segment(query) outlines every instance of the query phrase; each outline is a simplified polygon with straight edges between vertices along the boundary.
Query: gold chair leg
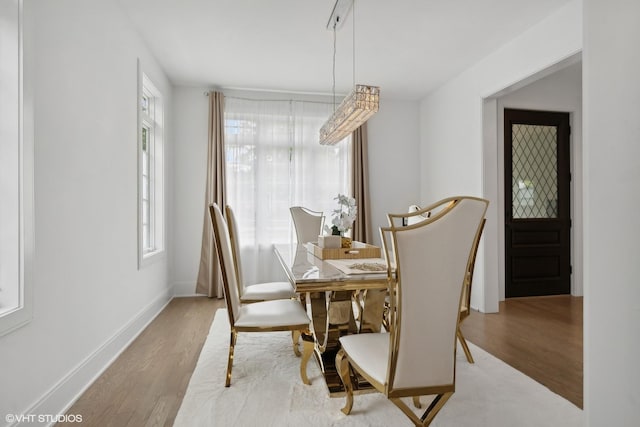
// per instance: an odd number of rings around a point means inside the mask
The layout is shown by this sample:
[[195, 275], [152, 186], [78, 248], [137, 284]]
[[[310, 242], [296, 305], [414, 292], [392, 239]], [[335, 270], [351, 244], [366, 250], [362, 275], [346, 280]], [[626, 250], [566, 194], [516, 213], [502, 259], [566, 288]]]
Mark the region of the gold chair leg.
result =
[[335, 359], [335, 363], [338, 373], [345, 388], [346, 396], [346, 401], [345, 405], [341, 410], [344, 414], [349, 415], [352, 409], [353, 403], [353, 389], [350, 376], [349, 367], [349, 363], [345, 353], [343, 349], [340, 349], [337, 354]]
[[474, 360], [469, 349], [466, 341], [463, 335], [459, 326], [456, 332], [456, 334], [465, 354], [467, 361], [472, 364], [474, 363]]
[[[400, 398], [388, 398], [394, 404], [412, 421], [415, 426], [420, 426], [425, 427], [429, 426], [437, 414], [442, 408], [454, 392], [449, 392], [447, 393], [437, 395], [425, 411], [422, 416], [418, 417], [418, 415]], [[415, 396], [414, 398], [414, 405], [415, 403]]]
[[298, 344], [301, 335], [301, 331], [299, 330], [293, 330], [292, 333], [293, 348], [294, 354], [298, 357], [302, 356], [301, 355]]
[[304, 331], [297, 331], [302, 338], [303, 347], [303, 351], [302, 358], [300, 366], [300, 372], [301, 378], [304, 384], [310, 385], [311, 383], [307, 375], [307, 368], [308, 362], [315, 349], [315, 341], [312, 333], [308, 330]]
[[237, 338], [237, 332], [232, 329], [230, 336], [230, 343], [228, 359], [228, 364], [225, 385], [225, 387], [229, 387], [231, 383], [231, 375], [233, 363], [234, 354], [234, 350]]
[[390, 306], [388, 302], [384, 302], [382, 321], [382, 326], [384, 327], [385, 331], [390, 332]]
[[449, 392], [437, 396], [426, 411], [421, 418], [423, 426], [429, 426], [437, 414], [453, 394], [453, 392]]
[[416, 409], [417, 408], [421, 408], [420, 396], [413, 396], [413, 403]]

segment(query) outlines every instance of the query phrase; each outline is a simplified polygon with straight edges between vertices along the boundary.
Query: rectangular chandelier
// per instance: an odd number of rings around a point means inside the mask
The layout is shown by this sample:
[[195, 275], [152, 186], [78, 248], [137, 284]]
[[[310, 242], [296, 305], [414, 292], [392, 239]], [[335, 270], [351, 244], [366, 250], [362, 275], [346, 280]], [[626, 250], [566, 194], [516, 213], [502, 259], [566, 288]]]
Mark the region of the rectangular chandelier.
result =
[[334, 145], [343, 139], [364, 123], [375, 113], [379, 110], [379, 100], [380, 88], [376, 86], [360, 85], [356, 85], [354, 90], [346, 97], [320, 130], [320, 144], [325, 145]]

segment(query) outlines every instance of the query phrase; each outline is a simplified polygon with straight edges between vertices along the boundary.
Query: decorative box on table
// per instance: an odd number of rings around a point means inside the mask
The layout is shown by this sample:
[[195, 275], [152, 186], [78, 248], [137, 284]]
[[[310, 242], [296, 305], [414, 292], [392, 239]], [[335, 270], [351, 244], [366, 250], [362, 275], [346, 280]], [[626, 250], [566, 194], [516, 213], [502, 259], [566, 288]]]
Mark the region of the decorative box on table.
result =
[[351, 248], [323, 248], [313, 243], [308, 244], [307, 249], [315, 256], [321, 259], [347, 259], [370, 258], [381, 258], [381, 251], [380, 247], [353, 240]]
[[318, 242], [317, 246], [321, 248], [327, 249], [334, 248], [342, 248], [341, 241], [341, 236], [337, 235], [319, 235], [318, 238]]

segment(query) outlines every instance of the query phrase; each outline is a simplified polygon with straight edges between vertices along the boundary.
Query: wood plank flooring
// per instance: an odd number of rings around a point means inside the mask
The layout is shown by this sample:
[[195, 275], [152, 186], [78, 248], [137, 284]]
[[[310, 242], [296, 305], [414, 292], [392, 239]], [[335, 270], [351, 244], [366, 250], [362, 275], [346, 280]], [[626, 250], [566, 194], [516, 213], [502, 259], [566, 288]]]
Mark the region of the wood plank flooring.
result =
[[[174, 298], [160, 314], [153, 321], [97, 380], [87, 390], [69, 410], [68, 414], [81, 414], [83, 419], [82, 427], [111, 427], [172, 426], [186, 389], [207, 335], [216, 309], [225, 307], [223, 300], [193, 297], [195, 298]], [[72, 422], [58, 425], [73, 426]]]
[[[225, 306], [223, 300], [194, 297], [173, 299], [165, 309], [88, 389], [69, 410], [68, 414], [82, 414], [84, 427], [96, 426], [172, 426], [216, 310]], [[500, 314], [482, 314], [474, 311], [461, 327], [467, 339], [571, 401], [582, 408], [582, 298], [562, 296], [513, 299], [500, 303]], [[73, 425], [59, 423], [58, 426]]]
[[475, 311], [462, 323], [462, 330], [467, 340], [473, 343], [549, 388], [581, 408], [583, 407], [583, 297], [557, 296], [522, 298], [511, 298], [499, 303], [499, 314], [483, 314]]

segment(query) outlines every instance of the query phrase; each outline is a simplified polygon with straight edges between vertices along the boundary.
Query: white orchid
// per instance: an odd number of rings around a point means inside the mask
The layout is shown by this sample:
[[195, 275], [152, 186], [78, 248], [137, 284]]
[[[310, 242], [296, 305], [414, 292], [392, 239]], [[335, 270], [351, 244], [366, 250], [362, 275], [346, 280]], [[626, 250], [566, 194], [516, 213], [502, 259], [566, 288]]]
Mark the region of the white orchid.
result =
[[355, 198], [340, 194], [333, 200], [338, 200], [338, 208], [333, 211], [332, 219], [331, 223], [334, 227], [325, 226], [325, 230], [330, 234], [335, 229], [339, 231], [342, 234], [351, 229], [356, 218], [357, 210], [356, 202]]

